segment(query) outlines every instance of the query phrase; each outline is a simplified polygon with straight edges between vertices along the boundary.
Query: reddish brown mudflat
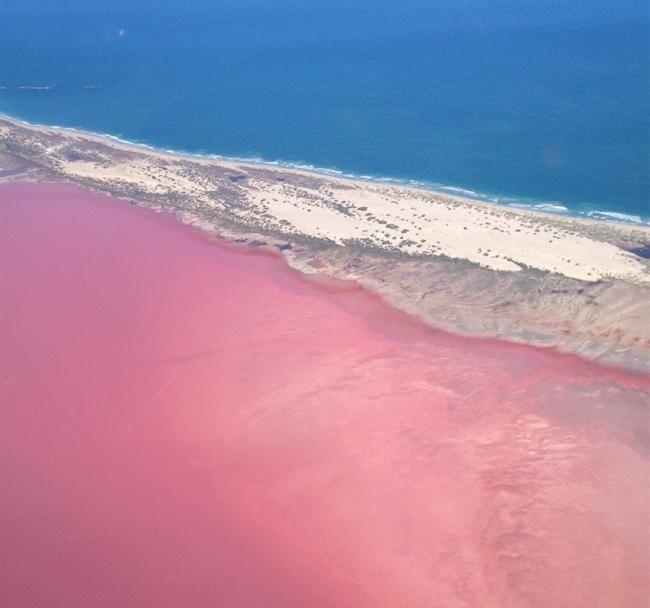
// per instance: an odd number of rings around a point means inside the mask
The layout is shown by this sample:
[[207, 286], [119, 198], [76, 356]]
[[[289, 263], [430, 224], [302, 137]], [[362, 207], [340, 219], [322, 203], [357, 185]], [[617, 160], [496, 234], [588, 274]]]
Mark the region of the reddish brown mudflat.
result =
[[1, 605], [9, 607], [361, 607], [642, 607], [648, 602], [648, 532], [647, 385], [643, 379], [550, 352], [435, 332], [393, 310], [359, 288], [302, 279], [274, 257], [229, 249], [172, 219], [100, 195], [58, 185], [0, 185], [2, 278]]

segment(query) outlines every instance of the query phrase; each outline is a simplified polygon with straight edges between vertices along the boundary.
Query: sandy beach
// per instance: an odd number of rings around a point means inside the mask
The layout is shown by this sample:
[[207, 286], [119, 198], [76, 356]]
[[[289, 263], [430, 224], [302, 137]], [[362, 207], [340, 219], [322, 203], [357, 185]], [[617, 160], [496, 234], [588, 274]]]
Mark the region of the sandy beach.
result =
[[496, 205], [407, 186], [355, 180], [270, 165], [171, 154], [124, 143], [111, 138], [64, 129], [29, 125], [4, 117], [0, 121], [0, 154], [13, 173], [4, 179], [64, 180], [130, 200], [137, 204], [174, 213], [185, 222], [231, 240], [280, 249], [290, 265], [306, 273], [318, 272], [348, 280], [352, 279], [377, 292], [394, 305], [422, 318], [432, 325], [468, 335], [489, 336], [546, 346], [634, 369], [649, 370], [650, 262], [639, 254], [650, 244], [650, 228], [567, 217]]

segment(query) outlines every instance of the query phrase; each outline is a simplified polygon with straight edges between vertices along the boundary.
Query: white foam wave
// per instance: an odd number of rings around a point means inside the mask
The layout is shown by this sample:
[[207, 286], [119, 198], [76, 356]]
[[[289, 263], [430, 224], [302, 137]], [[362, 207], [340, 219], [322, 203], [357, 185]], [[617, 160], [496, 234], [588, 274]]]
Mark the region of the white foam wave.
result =
[[473, 190], [454, 186], [440, 186], [441, 189], [448, 192], [453, 192], [461, 194], [467, 196], [473, 197], [482, 196], [479, 193]]
[[541, 203], [533, 205], [533, 207], [540, 210], [545, 211], [564, 213], [568, 212], [569, 210], [568, 208], [562, 205], [553, 203]]
[[624, 214], [624, 213], [609, 211], [591, 211], [586, 214], [595, 219], [600, 219], [604, 218], [609, 219], [640, 224], [650, 224], [650, 222], [646, 222], [638, 215]]
[[[28, 91], [41, 91], [50, 90], [52, 87], [48, 85], [20, 85], [12, 88], [15, 90]], [[12, 87], [8, 87], [4, 86], [2, 90], [11, 90]]]

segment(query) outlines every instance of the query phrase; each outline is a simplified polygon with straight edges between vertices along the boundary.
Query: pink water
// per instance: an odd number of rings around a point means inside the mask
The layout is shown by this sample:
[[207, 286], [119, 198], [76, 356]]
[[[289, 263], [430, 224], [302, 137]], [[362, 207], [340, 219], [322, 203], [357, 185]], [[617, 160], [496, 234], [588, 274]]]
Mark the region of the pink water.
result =
[[305, 281], [274, 257], [229, 249], [172, 219], [63, 185], [0, 185], [2, 283], [1, 554], [0, 585], [2, 607], [348, 607], [646, 607], [648, 600], [648, 384], [642, 379], [547, 351], [437, 333], [388, 308], [372, 295], [347, 285]]

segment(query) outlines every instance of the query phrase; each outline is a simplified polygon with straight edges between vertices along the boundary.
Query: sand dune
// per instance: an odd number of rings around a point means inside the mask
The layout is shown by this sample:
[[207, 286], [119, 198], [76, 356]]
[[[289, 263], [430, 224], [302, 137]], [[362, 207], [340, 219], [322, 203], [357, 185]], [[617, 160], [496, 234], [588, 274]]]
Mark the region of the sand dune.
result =
[[63, 129], [31, 126], [9, 119], [0, 119], [1, 152], [11, 163], [22, 162], [31, 173], [6, 179], [66, 180], [131, 200], [141, 205], [171, 211], [185, 221], [224, 238], [279, 247], [291, 265], [303, 272], [324, 272], [341, 278], [354, 279], [382, 294], [396, 306], [420, 316], [433, 325], [468, 334], [490, 336], [545, 345], [637, 369], [650, 369], [650, 261], [634, 253], [650, 245], [650, 228], [572, 218], [495, 205], [416, 188], [350, 179], [275, 166], [169, 154], [90, 134]]

